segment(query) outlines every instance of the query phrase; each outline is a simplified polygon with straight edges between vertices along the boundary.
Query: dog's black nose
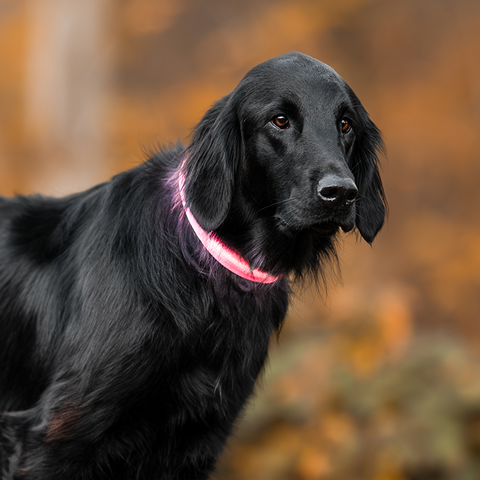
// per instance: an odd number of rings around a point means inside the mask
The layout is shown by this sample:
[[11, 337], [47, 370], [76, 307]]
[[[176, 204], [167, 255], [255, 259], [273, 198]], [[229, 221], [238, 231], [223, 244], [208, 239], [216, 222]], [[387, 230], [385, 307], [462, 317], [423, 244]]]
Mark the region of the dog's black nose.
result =
[[328, 176], [319, 181], [317, 188], [318, 194], [322, 201], [334, 208], [346, 206], [352, 204], [355, 200], [358, 194], [358, 190], [352, 179], [348, 178], [342, 178], [335, 176]]

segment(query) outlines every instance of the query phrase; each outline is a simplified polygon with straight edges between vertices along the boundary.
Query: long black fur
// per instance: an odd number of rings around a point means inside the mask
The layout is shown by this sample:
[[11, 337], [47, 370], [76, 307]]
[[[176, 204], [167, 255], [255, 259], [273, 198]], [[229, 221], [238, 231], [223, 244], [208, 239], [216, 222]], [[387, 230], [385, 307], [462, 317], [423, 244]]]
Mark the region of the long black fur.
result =
[[[59, 199], [37, 196], [0, 199], [0, 478], [32, 480], [157, 479], [206, 480], [265, 363], [270, 335], [281, 327], [289, 300], [288, 278], [320, 273], [324, 262], [335, 253], [335, 241], [340, 227], [347, 231], [355, 227], [370, 244], [384, 222], [385, 200], [378, 170], [379, 132], [352, 91], [331, 68], [305, 55], [293, 53], [267, 61], [251, 70], [233, 92], [214, 105], [199, 122], [189, 146], [162, 151], [141, 165], [87, 191]], [[196, 238], [186, 218], [177, 188], [180, 175], [185, 175], [185, 200], [204, 229], [214, 231], [255, 266], [282, 278], [271, 284], [256, 284], [232, 274], [214, 260]], [[354, 204], [335, 209], [318, 200], [318, 181], [332, 174], [354, 179], [359, 193]], [[280, 114], [289, 118], [290, 128], [281, 130], [270, 121]], [[348, 133], [341, 132], [340, 121], [346, 117], [353, 127]]]

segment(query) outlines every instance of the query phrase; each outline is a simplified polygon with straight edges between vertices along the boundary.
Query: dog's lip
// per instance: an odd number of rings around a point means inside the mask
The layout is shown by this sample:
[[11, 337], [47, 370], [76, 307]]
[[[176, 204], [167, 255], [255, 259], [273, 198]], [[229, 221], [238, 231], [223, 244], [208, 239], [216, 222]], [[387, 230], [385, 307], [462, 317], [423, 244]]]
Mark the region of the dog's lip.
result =
[[340, 227], [343, 231], [343, 232], [347, 233], [353, 230], [355, 226], [355, 224], [353, 223], [350, 224], [340, 225]]
[[344, 227], [338, 223], [333, 221], [326, 221], [309, 224], [297, 225], [293, 225], [284, 219], [279, 217], [279, 224], [282, 230], [292, 235], [299, 234], [303, 232], [310, 232], [320, 234], [323, 236], [331, 236], [335, 235], [340, 227], [345, 231], [346, 231]]
[[351, 231], [355, 226], [354, 221], [347, 221], [327, 220], [316, 222], [311, 224], [293, 225], [282, 218], [278, 216], [279, 223], [282, 229], [287, 230], [294, 234], [308, 231], [326, 236], [332, 236], [336, 234], [340, 228], [346, 233]]

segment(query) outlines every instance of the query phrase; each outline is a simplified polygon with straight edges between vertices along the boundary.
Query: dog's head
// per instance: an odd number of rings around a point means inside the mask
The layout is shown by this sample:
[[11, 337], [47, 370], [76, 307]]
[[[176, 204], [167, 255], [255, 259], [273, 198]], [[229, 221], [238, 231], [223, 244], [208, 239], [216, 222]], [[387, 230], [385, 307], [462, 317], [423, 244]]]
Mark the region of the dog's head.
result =
[[[269, 255], [264, 249], [274, 244], [278, 259], [281, 255], [278, 245], [285, 244], [284, 255], [288, 253], [299, 238], [303, 238], [302, 245], [312, 248], [328, 248], [330, 240], [342, 229], [348, 232], [356, 227], [366, 242], [371, 243], [383, 224], [385, 215], [385, 198], [379, 173], [377, 153], [382, 146], [380, 133], [351, 89], [333, 69], [317, 60], [299, 53], [291, 53], [266, 61], [249, 71], [234, 91], [222, 99], [209, 110], [198, 125], [189, 148], [185, 189], [186, 201], [201, 226], [207, 230], [214, 230], [234, 243], [237, 249], [242, 250], [244, 244], [256, 242], [264, 246], [263, 259]], [[275, 270], [274, 261], [264, 260], [265, 267]], [[270, 243], [264, 239], [267, 234], [272, 239]], [[305, 243], [305, 238], [315, 239]]]

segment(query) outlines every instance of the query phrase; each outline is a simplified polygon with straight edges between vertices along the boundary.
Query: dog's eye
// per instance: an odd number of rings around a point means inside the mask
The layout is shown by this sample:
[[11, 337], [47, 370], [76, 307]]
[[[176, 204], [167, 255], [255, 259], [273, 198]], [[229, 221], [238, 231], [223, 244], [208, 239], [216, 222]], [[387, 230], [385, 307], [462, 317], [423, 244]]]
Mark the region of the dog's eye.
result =
[[346, 134], [350, 132], [352, 128], [352, 126], [349, 120], [345, 118], [341, 120], [340, 125], [341, 130], [343, 134]]
[[284, 115], [276, 115], [271, 121], [275, 126], [281, 129], [286, 129], [290, 127], [290, 124], [288, 118]]

